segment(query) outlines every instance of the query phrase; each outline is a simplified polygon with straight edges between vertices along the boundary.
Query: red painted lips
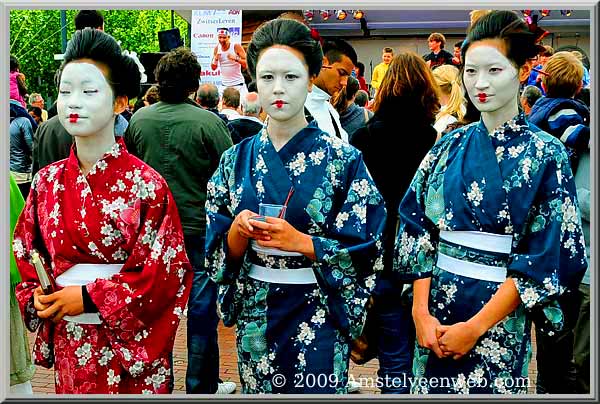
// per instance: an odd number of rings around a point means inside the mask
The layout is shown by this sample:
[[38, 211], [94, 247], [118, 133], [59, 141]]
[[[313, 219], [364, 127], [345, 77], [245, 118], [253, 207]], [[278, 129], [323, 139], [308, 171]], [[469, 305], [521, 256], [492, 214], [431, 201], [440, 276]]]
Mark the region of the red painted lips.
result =
[[74, 113], [69, 115], [69, 122], [72, 123], [76, 123], [79, 118], [79, 115]]

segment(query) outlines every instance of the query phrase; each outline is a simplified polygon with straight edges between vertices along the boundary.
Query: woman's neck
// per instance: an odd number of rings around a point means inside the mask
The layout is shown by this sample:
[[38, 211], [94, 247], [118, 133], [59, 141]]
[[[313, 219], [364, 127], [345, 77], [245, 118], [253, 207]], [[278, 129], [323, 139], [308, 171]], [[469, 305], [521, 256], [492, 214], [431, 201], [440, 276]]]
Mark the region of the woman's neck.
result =
[[515, 101], [510, 103], [499, 109], [495, 111], [486, 112], [482, 112], [481, 114], [483, 122], [486, 128], [490, 134], [497, 128], [517, 115], [519, 110], [518, 109], [517, 101], [515, 98]]
[[277, 152], [296, 134], [308, 124], [304, 115], [305, 114], [299, 114], [295, 117], [286, 121], [277, 121], [269, 117], [267, 125], [267, 133]]
[[105, 130], [93, 136], [79, 136], [75, 137], [75, 141], [77, 150], [77, 156], [81, 170], [84, 176], [88, 174], [88, 173], [94, 165], [115, 143], [114, 124], [110, 126], [110, 130]]

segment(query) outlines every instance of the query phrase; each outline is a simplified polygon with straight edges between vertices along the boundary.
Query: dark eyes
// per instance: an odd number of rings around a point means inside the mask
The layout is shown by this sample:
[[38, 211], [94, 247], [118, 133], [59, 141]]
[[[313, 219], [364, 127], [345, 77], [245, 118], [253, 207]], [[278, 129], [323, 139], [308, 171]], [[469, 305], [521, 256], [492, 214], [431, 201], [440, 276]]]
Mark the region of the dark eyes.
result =
[[[288, 80], [294, 80], [300, 77], [298, 75], [290, 73], [285, 75], [285, 79]], [[273, 80], [273, 75], [269, 74], [265, 74], [259, 77], [263, 80]]]
[[[500, 73], [502, 70], [502, 68], [490, 68], [489, 71], [491, 73]], [[465, 73], [469, 74], [473, 74], [477, 71], [474, 70], [476, 69], [469, 68], [465, 69]]]
[[[100, 92], [96, 89], [94, 90], [84, 90], [83, 93], [86, 94], [94, 94]], [[70, 91], [66, 90], [60, 90], [59, 93], [63, 95], [67, 95], [70, 94]]]

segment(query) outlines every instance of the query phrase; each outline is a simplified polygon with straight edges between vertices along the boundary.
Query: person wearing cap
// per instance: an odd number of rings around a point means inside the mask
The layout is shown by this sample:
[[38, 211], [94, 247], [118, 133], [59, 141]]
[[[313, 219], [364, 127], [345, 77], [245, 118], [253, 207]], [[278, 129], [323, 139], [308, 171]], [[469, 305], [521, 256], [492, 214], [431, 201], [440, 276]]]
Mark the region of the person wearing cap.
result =
[[227, 28], [217, 28], [218, 44], [215, 46], [211, 63], [211, 69], [215, 70], [220, 66], [221, 80], [221, 84], [219, 87], [219, 94], [222, 96], [224, 89], [228, 87], [233, 87], [237, 89], [242, 97], [248, 92], [242, 70], [247, 68], [246, 53], [240, 43], [231, 44], [231, 37]]

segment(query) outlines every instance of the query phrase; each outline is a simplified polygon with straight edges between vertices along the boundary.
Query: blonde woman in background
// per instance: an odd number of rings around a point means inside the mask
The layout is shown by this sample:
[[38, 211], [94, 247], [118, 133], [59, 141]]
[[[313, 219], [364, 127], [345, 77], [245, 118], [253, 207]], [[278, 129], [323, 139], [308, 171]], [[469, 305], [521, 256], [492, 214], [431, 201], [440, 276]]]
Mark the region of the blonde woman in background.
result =
[[449, 124], [462, 120], [466, 113], [464, 94], [461, 86], [459, 82], [459, 69], [451, 65], [443, 65], [432, 71], [433, 75], [440, 89], [439, 99], [441, 105], [440, 110], [437, 114], [434, 126], [438, 134], [438, 139]]

